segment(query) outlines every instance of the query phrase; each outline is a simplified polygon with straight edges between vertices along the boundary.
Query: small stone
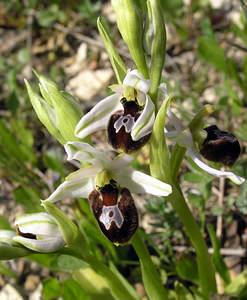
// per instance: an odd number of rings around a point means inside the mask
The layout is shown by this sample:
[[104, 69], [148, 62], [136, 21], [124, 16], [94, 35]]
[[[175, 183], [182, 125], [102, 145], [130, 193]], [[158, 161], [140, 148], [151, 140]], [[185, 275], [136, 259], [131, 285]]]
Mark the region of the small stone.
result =
[[36, 275], [29, 275], [26, 280], [25, 283], [25, 285], [24, 286], [27, 291], [34, 291], [37, 287], [40, 281], [40, 278]]

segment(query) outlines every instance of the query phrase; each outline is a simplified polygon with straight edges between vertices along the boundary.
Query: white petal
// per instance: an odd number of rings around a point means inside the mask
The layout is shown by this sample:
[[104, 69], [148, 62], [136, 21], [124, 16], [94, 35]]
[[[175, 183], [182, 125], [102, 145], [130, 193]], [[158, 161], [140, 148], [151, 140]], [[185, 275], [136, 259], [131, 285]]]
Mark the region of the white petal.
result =
[[176, 116], [172, 111], [170, 108], [167, 113], [167, 115], [171, 123], [175, 128], [177, 131], [181, 131], [183, 130], [183, 126], [181, 121]]
[[113, 95], [107, 97], [102, 100], [93, 107], [87, 114], [83, 116], [77, 125], [75, 129], [75, 135], [80, 138], [84, 138], [96, 131], [106, 128], [107, 125], [110, 117], [113, 112], [114, 111], [121, 108], [121, 104], [119, 100], [119, 96], [117, 94], [113, 94]]
[[30, 214], [22, 216], [16, 219], [15, 224], [19, 229], [21, 233], [28, 233], [36, 235], [44, 235], [53, 236], [51, 237], [57, 236], [61, 237], [61, 234], [58, 226], [54, 218], [48, 214], [46, 213], [37, 213], [35, 214]]
[[96, 176], [98, 168], [85, 168], [70, 174], [62, 184], [58, 186], [58, 188], [44, 201], [48, 201], [55, 202], [59, 200], [62, 200], [69, 197], [72, 198], [87, 198], [89, 194], [94, 188], [94, 177]]
[[165, 183], [146, 174], [138, 171], [136, 171], [130, 168], [126, 168], [114, 174], [113, 175], [113, 179], [114, 179], [123, 187], [124, 187], [128, 188], [131, 192], [136, 193], [144, 193], [151, 194], [157, 196], [167, 196], [172, 192], [172, 188], [170, 184]]
[[208, 173], [214, 176], [219, 177], [224, 177], [229, 179], [236, 184], [242, 184], [245, 180], [245, 179], [231, 172], [221, 171], [213, 168], [209, 166], [201, 160], [200, 155], [195, 149], [190, 148], [187, 152], [190, 157], [191, 157], [195, 164]]
[[27, 238], [20, 236], [16, 236], [12, 239], [16, 242], [24, 246], [29, 249], [39, 252], [43, 253], [47, 253], [56, 251], [61, 248], [65, 245], [65, 243], [63, 239], [59, 237], [55, 237], [49, 238], [42, 240], [38, 240]]
[[16, 234], [15, 231], [9, 230], [0, 230], [0, 243], [4, 243], [10, 245], [14, 244], [13, 243], [13, 238]]
[[108, 152], [102, 151], [97, 149], [86, 143], [80, 142], [69, 142], [64, 146], [68, 157], [67, 159], [70, 160], [77, 160], [84, 164], [86, 163], [90, 163], [96, 166], [101, 166], [106, 164], [110, 164], [109, 159], [107, 155]]
[[109, 168], [112, 172], [113, 173], [117, 172], [128, 165], [132, 162], [134, 158], [132, 156], [125, 154], [119, 154], [119, 155], [115, 157], [112, 161], [110, 168]]
[[168, 89], [166, 84], [165, 83], [161, 83], [159, 87], [159, 91], [158, 96], [160, 101], [162, 101], [166, 98], [168, 97]]
[[131, 132], [131, 136], [134, 141], [136, 141], [143, 137], [152, 132], [153, 125], [155, 120], [155, 107], [152, 101], [148, 95], [146, 97], [146, 101], [145, 106], [141, 114], [135, 123]]
[[128, 86], [130, 86], [144, 93], [145, 95], [149, 91], [150, 85], [150, 80], [146, 80], [141, 73], [136, 70], [131, 70], [133, 71], [129, 71], [123, 81], [123, 85]]

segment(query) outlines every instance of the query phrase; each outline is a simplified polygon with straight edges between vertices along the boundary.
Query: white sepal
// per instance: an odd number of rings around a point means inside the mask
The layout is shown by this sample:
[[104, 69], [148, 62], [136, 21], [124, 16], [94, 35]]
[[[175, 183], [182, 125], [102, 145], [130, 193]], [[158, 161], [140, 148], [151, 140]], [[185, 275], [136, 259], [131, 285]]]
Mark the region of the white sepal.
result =
[[224, 177], [229, 179], [236, 184], [240, 185], [241, 184], [245, 181], [245, 179], [237, 175], [232, 172], [226, 171], [221, 171], [213, 168], [209, 166], [201, 160], [200, 155], [195, 149], [190, 148], [186, 150], [188, 154], [194, 162], [195, 164], [208, 173], [214, 176], [219, 177]]
[[126, 76], [123, 81], [123, 85], [132, 87], [137, 90], [145, 94], [149, 91], [150, 85], [150, 80], [148, 80], [144, 79], [143, 75], [135, 69], [131, 71], [129, 70], [126, 75]]
[[65, 245], [65, 243], [62, 237], [47, 237], [43, 239], [33, 239], [27, 238], [20, 236], [16, 236], [12, 239], [16, 242], [22, 245], [27, 248], [38, 252], [45, 253], [54, 252], [61, 248]]
[[14, 231], [10, 230], [0, 230], [0, 244], [3, 243], [8, 245], [12, 245], [13, 243], [13, 237], [17, 234]]
[[84, 138], [93, 133], [102, 129], [106, 128], [107, 125], [110, 117], [113, 112], [119, 108], [121, 108], [121, 104], [119, 100], [119, 96], [118, 94], [114, 94], [112, 95], [107, 97], [102, 100], [93, 107], [88, 113], [83, 116], [76, 126], [75, 131], [75, 135], [80, 138]]
[[127, 168], [123, 169], [117, 173], [113, 174], [113, 178], [123, 187], [127, 187], [131, 192], [136, 193], [145, 193], [157, 196], [168, 196], [172, 191], [172, 187], [168, 184], [161, 181], [153, 177], [139, 171], [136, 171], [131, 168]]
[[87, 198], [89, 194], [94, 188], [94, 178], [97, 173], [99, 169], [94, 167], [90, 167], [88, 168], [84, 168], [70, 174], [62, 184], [58, 186], [58, 187], [45, 201], [55, 202], [59, 200], [62, 200], [66, 198]]
[[146, 95], [146, 101], [145, 106], [141, 114], [135, 123], [133, 127], [131, 132], [131, 136], [134, 141], [137, 141], [148, 134], [152, 132], [153, 125], [155, 120], [155, 107], [152, 101], [148, 95]]
[[80, 142], [68, 142], [64, 147], [67, 154], [67, 160], [71, 161], [72, 160], [76, 160], [82, 163], [83, 164], [87, 164], [89, 163], [98, 166], [106, 165], [109, 160], [105, 152], [101, 150], [99, 150], [86, 143]]

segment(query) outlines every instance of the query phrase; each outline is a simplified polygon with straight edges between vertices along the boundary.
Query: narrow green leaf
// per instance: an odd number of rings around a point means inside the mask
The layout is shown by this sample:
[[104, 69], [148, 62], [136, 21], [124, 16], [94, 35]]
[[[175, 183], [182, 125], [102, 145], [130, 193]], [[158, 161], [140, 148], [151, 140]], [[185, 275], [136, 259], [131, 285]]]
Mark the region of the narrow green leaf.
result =
[[164, 129], [166, 118], [167, 111], [170, 105], [172, 98], [168, 96], [164, 101], [158, 112], [153, 128], [150, 144], [150, 169], [152, 176], [158, 179], [162, 180], [166, 180], [170, 178], [169, 152], [167, 147], [165, 138]]
[[166, 35], [165, 26], [163, 18], [163, 14], [162, 9], [160, 4], [160, 0], [150, 0], [147, 2], [148, 6], [148, 10], [150, 22], [153, 29], [153, 34], [154, 34], [152, 43], [151, 48], [151, 58], [150, 79], [151, 81], [150, 94], [153, 101], [156, 101], [158, 90], [160, 83], [163, 68], [165, 60], [166, 48]]
[[140, 234], [140, 232], [137, 232], [134, 236], [132, 240], [132, 244], [139, 258], [141, 267], [142, 277], [145, 289], [148, 295], [149, 299], [161, 300], [165, 300], [169, 298], [168, 297], [167, 291], [163, 285], [161, 281], [161, 279], [152, 261], [149, 253], [144, 243]]
[[99, 32], [103, 41], [108, 54], [113, 68], [117, 79], [118, 83], [121, 84], [125, 76], [127, 71], [124, 63], [122, 59], [118, 53], [110, 36], [110, 35], [107, 24], [99, 17], [97, 20], [97, 24]]
[[210, 223], [208, 226], [208, 230], [210, 237], [211, 241], [214, 251], [212, 255], [213, 262], [215, 266], [216, 270], [224, 281], [226, 283], [224, 284], [229, 284], [230, 282], [231, 281], [229, 272], [223, 258], [220, 253], [220, 243], [216, 236], [213, 226]]

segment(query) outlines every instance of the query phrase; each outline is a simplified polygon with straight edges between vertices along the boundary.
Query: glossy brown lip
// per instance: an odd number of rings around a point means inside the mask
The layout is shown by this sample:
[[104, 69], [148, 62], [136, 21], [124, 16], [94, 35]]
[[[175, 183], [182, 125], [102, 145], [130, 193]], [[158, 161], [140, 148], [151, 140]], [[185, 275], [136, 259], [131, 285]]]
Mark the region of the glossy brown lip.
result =
[[204, 158], [208, 159], [207, 160], [221, 163], [227, 166], [232, 166], [238, 158], [241, 152], [241, 148], [239, 143], [236, 137], [231, 133], [225, 131], [221, 131], [215, 124], [204, 129], [207, 133], [207, 137], [204, 141], [201, 147], [200, 152]]
[[[108, 186], [108, 191], [104, 191], [102, 196], [101, 192], [95, 190], [91, 192], [88, 198], [91, 206], [91, 208], [102, 232], [111, 242], [120, 244], [128, 242], [135, 232], [138, 227], [138, 215], [134, 200], [131, 194], [127, 188], [120, 188], [118, 192], [119, 194], [117, 201], [116, 201], [116, 192], [114, 187], [112, 192]], [[109, 229], [107, 230], [103, 223], [99, 220], [102, 213], [103, 208], [110, 205], [117, 205], [117, 206], [123, 217], [123, 222], [120, 228], [114, 223], [116, 222], [112, 222]], [[109, 201], [112, 196], [113, 200]]]
[[131, 133], [126, 131], [124, 126], [123, 125], [117, 133], [113, 125], [122, 117], [125, 116], [133, 117], [135, 122], [138, 119], [141, 114], [139, 105], [134, 101], [122, 101], [123, 107], [125, 109], [113, 113], [108, 123], [107, 130], [108, 136], [108, 140], [111, 145], [114, 149], [120, 149], [126, 153], [130, 153], [140, 149], [143, 145], [147, 143], [151, 135], [152, 134], [149, 134], [143, 137], [137, 141], [133, 141], [131, 137]]

